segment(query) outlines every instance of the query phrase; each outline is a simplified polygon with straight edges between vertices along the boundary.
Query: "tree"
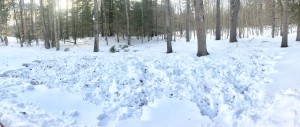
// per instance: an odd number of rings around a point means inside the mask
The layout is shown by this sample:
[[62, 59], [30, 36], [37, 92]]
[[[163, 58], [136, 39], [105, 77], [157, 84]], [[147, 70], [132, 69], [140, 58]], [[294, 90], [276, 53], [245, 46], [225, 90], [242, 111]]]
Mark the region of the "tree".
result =
[[34, 6], [33, 0], [30, 0], [30, 29], [29, 42], [27, 42], [31, 45], [33, 39], [35, 38], [34, 33], [34, 27], [33, 14], [34, 16], [33, 11], [33, 4]]
[[240, 0], [230, 0], [230, 18], [231, 16], [230, 23], [230, 38], [229, 42], [237, 42], [237, 26], [238, 18], [238, 14], [240, 7]]
[[47, 27], [46, 23], [46, 19], [44, 18], [46, 18], [44, 8], [44, 4], [43, 0], [40, 0], [40, 10], [41, 14], [40, 15], [42, 23], [42, 29], [44, 37], [45, 42], [44, 43], [45, 48], [48, 49], [50, 48], [49, 35], [50, 35], [49, 30]]
[[284, 6], [283, 21], [283, 25], [282, 23], [283, 27], [282, 36], [282, 40], [281, 47], [288, 47], [288, 20], [289, 16], [288, 12], [289, 6], [288, 8], [289, 4], [289, 0], [284, 0]]
[[127, 23], [126, 27], [127, 41], [127, 45], [131, 45], [130, 40], [131, 36], [130, 38], [130, 31], [129, 16], [129, 10], [130, 6], [129, 8], [130, 4], [130, 2], [131, 1], [127, 0], [125, 2], [125, 8], [126, 12], [125, 10], [126, 14], [126, 25]]
[[300, 41], [300, 20], [298, 23], [297, 30], [297, 34], [296, 41]]
[[217, 0], [216, 6], [217, 10], [216, 15], [216, 40], [220, 40], [221, 38], [221, 23], [220, 19], [221, 21], [220, 12], [220, 0]]
[[21, 43], [20, 41], [21, 45], [22, 48], [23, 46], [24, 41], [25, 43], [25, 39], [24, 24], [24, 20], [23, 15], [24, 15], [23, 11], [24, 11], [23, 9], [24, 5], [24, 0], [20, 0], [19, 3], [20, 13], [21, 27], [20, 35], [21, 41], [20, 39]]
[[190, 0], [185, 0], [187, 1], [186, 4], [186, 18], [185, 16], [186, 20], [185, 18], [186, 22], [186, 25], [185, 23], [186, 27], [186, 42], [190, 42], [190, 31], [189, 27], [190, 23], [190, 18], [189, 20], [190, 16], [190, 10], [191, 12], [190, 4]]
[[276, 4], [275, 0], [272, 0], [272, 30], [271, 35], [272, 33], [272, 38], [274, 38], [275, 34], [275, 23], [276, 19], [275, 14], [276, 14], [275, 9]]
[[7, 23], [9, 19], [9, 6], [10, 8], [8, 1], [2, 0], [0, 2], [0, 35], [2, 34], [7, 35]]
[[291, 14], [293, 15], [291, 16], [293, 21], [294, 21], [294, 23], [298, 24], [297, 27], [297, 32], [296, 41], [300, 41], [300, 0], [297, 1], [299, 2], [293, 1], [293, 2], [290, 7], [292, 8], [290, 9], [292, 13]]
[[94, 52], [98, 52], [99, 50], [99, 38], [98, 23], [98, 19], [99, 21], [98, 16], [98, 1], [96, 0], [94, 0], [94, 39], [95, 37], [94, 42]]
[[164, 2], [165, 8], [166, 24], [167, 41], [167, 53], [171, 53], [173, 52], [172, 49], [172, 42], [171, 44], [172, 38], [172, 29], [171, 18], [172, 20], [171, 15], [171, 5], [170, 0], [165, 0], [165, 4]]
[[56, 5], [59, 5], [55, 3], [59, 3], [57, 2], [59, 1], [53, 0], [53, 4], [52, 6], [53, 8], [52, 7], [53, 14], [52, 12], [53, 16], [53, 20], [54, 24], [53, 23], [54, 37], [54, 42], [55, 40], [54, 44], [55, 42], [56, 51], [59, 51], [60, 50], [59, 35], [58, 33], [59, 29], [58, 25], [59, 19], [58, 13], [56, 9]]
[[204, 9], [203, 0], [196, 0], [195, 7], [195, 14], [197, 29], [197, 33], [198, 49], [197, 56], [199, 57], [208, 55], [207, 49], [206, 46], [206, 34], [205, 21], [204, 12], [205, 14]]

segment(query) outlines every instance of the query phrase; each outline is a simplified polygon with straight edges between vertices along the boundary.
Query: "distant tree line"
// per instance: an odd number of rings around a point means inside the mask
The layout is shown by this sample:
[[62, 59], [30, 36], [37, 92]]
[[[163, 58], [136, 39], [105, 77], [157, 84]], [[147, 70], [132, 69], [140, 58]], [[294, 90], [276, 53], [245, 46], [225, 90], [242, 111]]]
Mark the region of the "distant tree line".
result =
[[[297, 25], [297, 36], [296, 40], [300, 42], [300, 0], [222, 0], [180, 0], [175, 2], [171, 0], [74, 0], [39, 0], [38, 4], [34, 0], [24, 3], [24, 0], [0, 0], [0, 36], [16, 36], [22, 48], [24, 44], [30, 45], [35, 41], [37, 45], [39, 39], [44, 39], [44, 44], [46, 49], [53, 48], [59, 49], [61, 40], [77, 44], [77, 39], [87, 37], [95, 37], [94, 52], [99, 51], [99, 37], [104, 37], [108, 45], [108, 37], [116, 37], [118, 42], [122, 39], [126, 41], [128, 45], [131, 45], [131, 37], [135, 37], [141, 40], [141, 42], [150, 41], [155, 37], [167, 40], [167, 52], [172, 53], [172, 41], [176, 41], [176, 36], [183, 38], [184, 36], [188, 43], [193, 36], [198, 37], [199, 51], [196, 55], [200, 56], [207, 55], [206, 46], [206, 33], [215, 34], [216, 40], [225, 39], [229, 39], [229, 42], [238, 42], [237, 38], [247, 37], [250, 35], [262, 35], [267, 27], [271, 29], [270, 37], [282, 35], [282, 47], [287, 47], [287, 35], [289, 25]], [[64, 7], [61, 5], [68, 5]]]

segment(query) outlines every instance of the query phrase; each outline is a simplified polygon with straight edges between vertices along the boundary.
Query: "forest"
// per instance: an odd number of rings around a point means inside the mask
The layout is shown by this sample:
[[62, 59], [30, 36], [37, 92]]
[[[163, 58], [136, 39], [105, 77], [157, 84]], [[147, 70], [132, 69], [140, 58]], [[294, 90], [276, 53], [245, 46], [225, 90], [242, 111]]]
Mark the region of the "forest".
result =
[[2, 0], [0, 3], [0, 31], [3, 43], [6, 36], [16, 36], [22, 48], [24, 44], [31, 45], [35, 42], [37, 45], [40, 38], [46, 42], [44, 44], [46, 49], [52, 48], [56, 47], [56, 51], [60, 49], [60, 41], [73, 43], [76, 45], [78, 38], [95, 37], [94, 52], [99, 52], [99, 37], [104, 37], [108, 45], [107, 37], [116, 37], [118, 42], [121, 39], [126, 40], [128, 45], [131, 45], [130, 41], [131, 37], [137, 37], [142, 42], [152, 40], [155, 36], [160, 36], [167, 41], [167, 53], [172, 52], [172, 47], [171, 40], [176, 41], [176, 36], [183, 38], [188, 42], [192, 37], [190, 33], [194, 31], [193, 35], [198, 37], [199, 49], [198, 56], [206, 55], [205, 36], [209, 33], [216, 36], [216, 40], [223, 38], [228, 38], [230, 42], [236, 42], [238, 38], [243, 38], [247, 37], [251, 34], [262, 35], [265, 29], [270, 28], [272, 37], [280, 35], [283, 36], [282, 47], [287, 47], [287, 41], [288, 27], [298, 27], [298, 34], [296, 40], [300, 41], [299, 25], [300, 27], [300, 9], [299, 0], [200, 0], [111, 0], [13, 0]]
[[0, 0], [0, 127], [300, 127], [300, 65], [300, 0]]

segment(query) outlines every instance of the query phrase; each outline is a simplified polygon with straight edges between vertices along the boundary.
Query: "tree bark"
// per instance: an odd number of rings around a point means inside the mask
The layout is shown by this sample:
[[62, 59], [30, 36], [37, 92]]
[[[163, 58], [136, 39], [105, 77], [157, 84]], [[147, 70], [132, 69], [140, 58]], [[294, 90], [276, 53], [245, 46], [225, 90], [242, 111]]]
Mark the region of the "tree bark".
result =
[[40, 0], [40, 10], [41, 14], [42, 28], [43, 33], [45, 42], [44, 43], [45, 48], [48, 49], [50, 48], [49, 35], [49, 34], [46, 24], [45, 16], [44, 5], [43, 0]]
[[58, 14], [57, 14], [58, 12], [56, 10], [56, 5], [58, 5], [56, 0], [51, 1], [53, 2], [52, 7], [52, 9], [53, 13], [52, 11], [53, 17], [52, 15], [53, 19], [53, 31], [54, 35], [52, 36], [54, 36], [53, 40], [54, 38], [55, 48], [56, 46], [56, 51], [59, 51], [60, 49], [59, 37], [58, 30], [59, 32], [58, 25], [58, 20], [59, 22], [58, 18]]
[[73, 35], [74, 43], [76, 46], [77, 40], [77, 33], [76, 28], [77, 30], [76, 25], [76, 17], [77, 13], [76, 15], [75, 1], [73, 0], [72, 1], [72, 16], [73, 30], [72, 28]]
[[94, 0], [94, 52], [98, 52], [99, 50], [99, 38], [98, 23], [98, 1], [96, 0]]
[[66, 0], [66, 6], [67, 4], [66, 11], [66, 24], [65, 37], [64, 36], [65, 39], [69, 39], [69, 5], [68, 7], [69, 3], [69, 0]]
[[126, 16], [126, 27], [127, 41], [127, 45], [131, 45], [130, 38], [131, 38], [130, 33], [130, 26], [129, 22], [130, 24], [129, 19], [129, 11], [130, 1], [128, 0], [125, 1]]
[[230, 16], [231, 14], [230, 18], [231, 16], [230, 23], [230, 38], [229, 42], [237, 42], [237, 26], [238, 18], [238, 14], [240, 7], [240, 0], [230, 0]]
[[206, 34], [205, 21], [204, 12], [205, 14], [204, 9], [203, 0], [196, 0], [195, 7], [195, 13], [197, 32], [198, 49], [197, 56], [199, 57], [208, 55], [207, 49], [206, 46]]
[[300, 21], [298, 21], [297, 32], [297, 34], [296, 41], [300, 41]]
[[30, 45], [32, 41], [35, 37], [34, 36], [34, 28], [33, 13], [33, 3], [34, 5], [33, 0], [30, 0], [30, 4], [31, 2], [30, 7], [30, 32], [29, 39], [29, 43]]
[[280, 8], [280, 17], [281, 21], [280, 24], [281, 22], [280, 27], [280, 36], [283, 36], [283, 27], [284, 17], [284, 13], [283, 15], [284, 11], [283, 13], [284, 9], [283, 4], [282, 5], [282, 0], [278, 0], [278, 1]]
[[186, 5], [187, 3], [186, 8], [186, 25], [185, 23], [186, 27], [186, 42], [190, 42], [190, 27], [189, 29], [190, 23], [190, 19], [189, 21], [190, 15], [190, 10], [191, 12], [190, 4], [190, 0], [187, 0], [187, 1]]
[[172, 28], [171, 19], [172, 21], [171, 14], [171, 5], [170, 0], [165, 0], [164, 7], [165, 5], [165, 11], [166, 21], [166, 25], [167, 41], [167, 53], [171, 53], [173, 52], [172, 49]]
[[23, 43], [25, 42], [25, 38], [24, 25], [23, 11], [24, 11], [23, 9], [24, 5], [24, 0], [21, 0], [19, 1], [20, 13], [21, 26], [20, 39], [21, 43], [21, 47], [23, 47]]
[[275, 13], [276, 15], [275, 10], [276, 8], [275, 7], [276, 5], [275, 0], [273, 0], [272, 5], [272, 31], [271, 35], [272, 33], [272, 38], [276, 37], [275, 36], [275, 22], [276, 20]]
[[217, 10], [216, 15], [216, 40], [220, 40], [221, 38], [221, 24], [220, 9], [220, 0], [217, 0], [216, 6]]
[[283, 22], [282, 26], [283, 24], [283, 31], [281, 47], [288, 47], [288, 23], [289, 13], [288, 15], [289, 11], [288, 13], [289, 9], [288, 7], [289, 5], [289, 0], [284, 0], [284, 9], [283, 18], [284, 18]]

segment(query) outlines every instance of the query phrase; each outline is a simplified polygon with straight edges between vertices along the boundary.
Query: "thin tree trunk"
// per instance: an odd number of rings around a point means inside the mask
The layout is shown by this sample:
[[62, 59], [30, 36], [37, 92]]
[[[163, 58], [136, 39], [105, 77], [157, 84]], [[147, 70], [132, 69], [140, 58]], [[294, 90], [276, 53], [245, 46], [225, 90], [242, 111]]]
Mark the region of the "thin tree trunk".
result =
[[130, 33], [129, 17], [129, 11], [130, 1], [128, 0], [126, 0], [125, 4], [126, 14], [126, 25], [127, 23], [126, 28], [126, 30], [127, 34], [126, 32], [127, 36], [127, 45], [131, 45], [130, 38], [131, 38]]
[[21, 47], [23, 47], [23, 43], [25, 42], [25, 38], [24, 25], [23, 10], [24, 12], [23, 8], [24, 4], [24, 0], [20, 0], [19, 2], [20, 12], [21, 28], [20, 36], [21, 40], [20, 38], [21, 43]]
[[281, 0], [277, 0], [279, 1], [280, 11], [281, 9], [280, 14], [280, 18], [281, 20], [280, 24], [281, 22], [280, 27], [280, 36], [283, 36], [283, 25], [284, 19], [283, 15], [284, 11], [283, 13], [284, 10], [283, 5]]
[[230, 0], [230, 12], [231, 14], [230, 18], [231, 16], [230, 23], [230, 38], [229, 42], [237, 42], [237, 28], [238, 14], [240, 7], [240, 0]]
[[30, 30], [29, 41], [30, 45], [32, 41], [35, 37], [34, 34], [35, 36], [34, 32], [34, 28], [33, 13], [33, 0], [30, 0], [30, 4], [31, 2], [30, 7]]
[[53, 2], [52, 5], [52, 9], [53, 13], [52, 11], [53, 17], [52, 15], [53, 19], [53, 27], [54, 39], [53, 37], [56, 49], [56, 51], [59, 51], [60, 49], [59, 37], [58, 30], [59, 32], [58, 25], [58, 14], [57, 14], [58, 12], [56, 10], [56, 5], [58, 5], [56, 0], [51, 1]]
[[282, 40], [281, 47], [288, 47], [288, 20], [289, 16], [288, 11], [289, 7], [288, 9], [289, 4], [289, 0], [284, 0], [284, 11], [283, 16], [284, 20], [283, 21], [283, 31]]
[[[16, 9], [15, 5], [13, 5], [13, 7], [14, 17], [17, 29], [17, 34], [16, 39], [17, 37], [17, 42], [18, 44], [18, 39], [19, 39], [21, 43], [20, 32], [20, 30], [18, 21]], [[14, 2], [16, 1], [12, 0], [13, 3], [16, 3]]]
[[195, 7], [195, 13], [197, 32], [198, 49], [197, 56], [199, 57], [208, 55], [207, 49], [206, 46], [206, 34], [205, 21], [204, 12], [205, 14], [204, 9], [203, 0], [196, 0]]
[[77, 42], [77, 38], [76, 23], [76, 17], [77, 13], [76, 15], [75, 1], [73, 0], [72, 1], [72, 16], [73, 30], [72, 29], [73, 33], [73, 37], [75, 46]]
[[297, 34], [296, 41], [300, 41], [300, 21], [298, 21], [297, 32]]
[[65, 32], [66, 36], [65, 39], [69, 39], [69, 5], [68, 7], [69, 3], [69, 0], [66, 0], [66, 6], [67, 4], [66, 11], [66, 28]]
[[167, 53], [171, 53], [173, 52], [172, 49], [172, 28], [171, 19], [172, 21], [171, 14], [171, 5], [170, 0], [165, 0], [165, 4], [164, 2], [165, 8], [166, 24], [167, 41]]
[[217, 5], [216, 10], [217, 8], [216, 17], [216, 40], [220, 40], [221, 38], [221, 24], [220, 9], [220, 0], [217, 0], [216, 7]]
[[275, 36], [275, 20], [276, 22], [275, 13], [275, 7], [276, 5], [275, 0], [273, 0], [272, 5], [272, 38], [276, 37]]
[[94, 38], [95, 36], [94, 43], [94, 52], [98, 52], [99, 50], [99, 38], [98, 23], [98, 1], [96, 0], [94, 0], [94, 21], [95, 19], [94, 24]]
[[43, 0], [40, 0], [40, 9], [41, 15], [42, 25], [42, 29], [44, 37], [45, 42], [44, 43], [45, 48], [48, 49], [50, 48], [49, 35], [48, 28], [47, 30], [45, 18], [44, 5]]
[[190, 27], [189, 29], [190, 23], [190, 19], [189, 21], [190, 15], [190, 10], [191, 12], [190, 4], [190, 0], [187, 0], [186, 7], [186, 18], [185, 16], [186, 20], [185, 18], [186, 21], [186, 25], [185, 23], [186, 27], [186, 42], [190, 42]]

